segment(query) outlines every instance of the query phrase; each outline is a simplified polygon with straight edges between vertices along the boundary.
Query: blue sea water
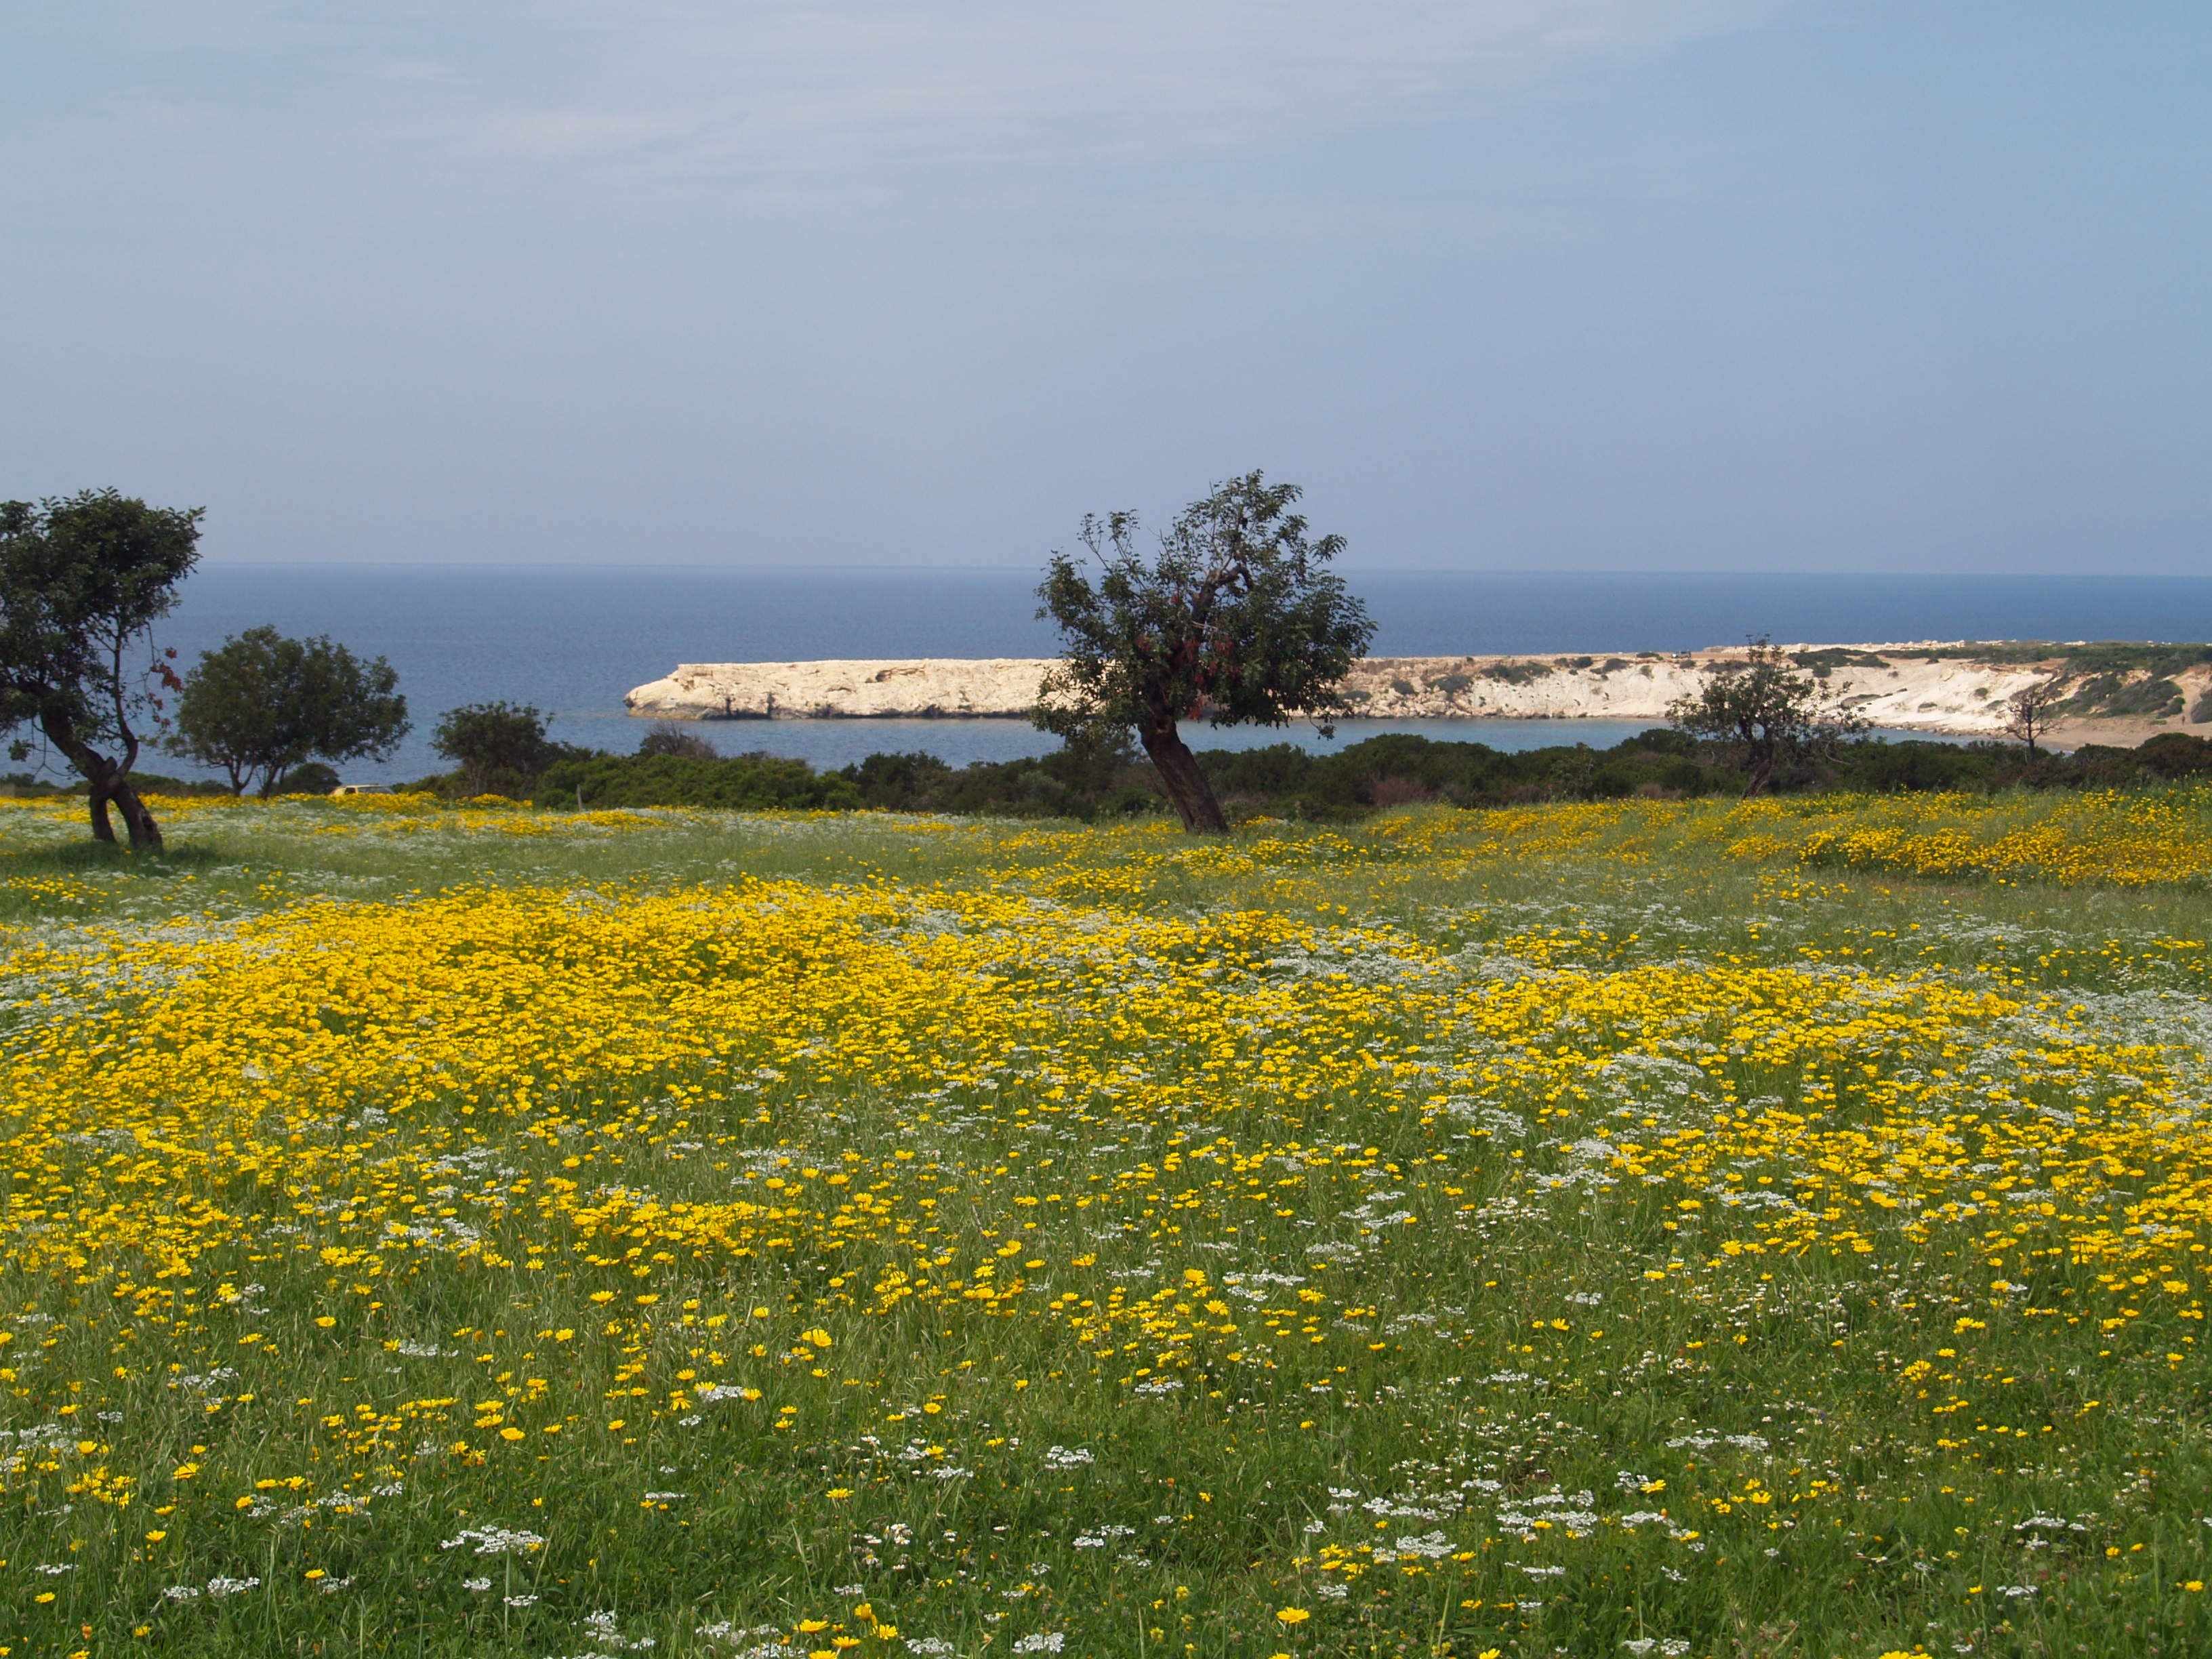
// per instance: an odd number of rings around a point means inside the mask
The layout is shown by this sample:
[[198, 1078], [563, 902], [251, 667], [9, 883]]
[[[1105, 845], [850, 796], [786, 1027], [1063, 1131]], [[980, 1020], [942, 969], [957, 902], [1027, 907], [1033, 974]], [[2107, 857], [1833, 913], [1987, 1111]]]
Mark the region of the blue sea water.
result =
[[[1049, 655], [1055, 635], [1035, 617], [1034, 572], [999, 569], [705, 569], [676, 567], [210, 564], [192, 575], [156, 637], [188, 663], [232, 633], [265, 622], [290, 635], [328, 634], [365, 656], [385, 655], [398, 672], [416, 729], [391, 763], [347, 768], [360, 781], [395, 781], [440, 769], [428, 736], [445, 708], [497, 697], [539, 706], [562, 740], [620, 750], [634, 748], [646, 725], [625, 715], [623, 693], [685, 661]], [[1778, 641], [1875, 641], [1936, 639], [2212, 640], [2212, 580], [2175, 578], [1386, 573], [1346, 573], [1378, 623], [1378, 655], [1680, 650], [1769, 635]], [[956, 763], [1046, 752], [1054, 741], [1016, 720], [705, 722], [693, 728], [727, 753], [763, 750], [833, 768], [876, 750], [927, 750]], [[1509, 750], [1577, 739], [1602, 746], [1634, 732], [1637, 725], [1602, 721], [1361, 722], [1339, 726], [1337, 744], [1390, 730], [1470, 738]], [[1282, 732], [1197, 729], [1195, 743], [1238, 746], [1285, 740], [1325, 747], [1309, 726]]]

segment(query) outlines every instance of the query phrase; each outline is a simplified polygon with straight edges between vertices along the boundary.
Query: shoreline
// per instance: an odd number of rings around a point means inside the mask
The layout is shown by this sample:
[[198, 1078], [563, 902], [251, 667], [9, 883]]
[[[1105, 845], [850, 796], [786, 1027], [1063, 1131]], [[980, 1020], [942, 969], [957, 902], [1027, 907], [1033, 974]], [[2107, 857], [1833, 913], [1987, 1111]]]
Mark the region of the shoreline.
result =
[[[2212, 735], [2212, 647], [1931, 641], [1781, 646], [1817, 679], [1829, 702], [1878, 729], [2001, 739], [2008, 698], [2027, 686], [2051, 685], [2064, 703], [2048, 736], [2056, 748], [2100, 743], [2132, 746], [2167, 731]], [[704, 721], [1028, 719], [1050, 659], [985, 658], [685, 664], [626, 695], [623, 707], [633, 719]], [[1593, 720], [1665, 725], [1669, 703], [1698, 690], [1711, 672], [1744, 657], [1742, 646], [1672, 653], [1370, 658], [1355, 665], [1345, 682], [1353, 721]]]

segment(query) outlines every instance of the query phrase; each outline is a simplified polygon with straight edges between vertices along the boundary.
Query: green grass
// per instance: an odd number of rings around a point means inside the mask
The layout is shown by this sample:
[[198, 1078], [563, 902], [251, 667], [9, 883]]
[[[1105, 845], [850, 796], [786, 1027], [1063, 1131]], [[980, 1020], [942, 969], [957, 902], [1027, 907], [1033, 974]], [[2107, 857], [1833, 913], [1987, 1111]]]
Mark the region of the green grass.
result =
[[[15, 1654], [788, 1654], [1342, 1655], [2195, 1655], [2212, 1649], [2203, 1573], [2212, 1455], [2202, 1341], [2207, 1294], [2206, 891], [2193, 876], [2133, 887], [1796, 863], [1771, 810], [1658, 805], [1389, 816], [1347, 830], [1255, 824], [1221, 845], [1134, 828], [710, 814], [389, 811], [290, 803], [181, 813], [160, 860], [83, 848], [76, 823], [22, 808], [0, 819], [8, 1200], [0, 1234], [0, 1646]], [[1826, 803], [1816, 815], [1987, 841], [2031, 833], [2063, 804], [2024, 798], [1984, 809]], [[2179, 846], [2209, 809], [2185, 793], [2160, 805]]]

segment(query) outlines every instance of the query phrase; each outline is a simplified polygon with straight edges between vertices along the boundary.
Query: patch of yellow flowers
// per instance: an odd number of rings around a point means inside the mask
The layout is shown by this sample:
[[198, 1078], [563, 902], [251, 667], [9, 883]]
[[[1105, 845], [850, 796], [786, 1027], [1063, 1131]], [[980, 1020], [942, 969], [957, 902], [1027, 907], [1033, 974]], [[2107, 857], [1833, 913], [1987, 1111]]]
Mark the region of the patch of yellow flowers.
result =
[[[1369, 872], [1384, 897], [1544, 858], [1644, 867], [1704, 847], [1733, 860], [2057, 881], [2195, 882], [2204, 867], [2199, 802], [2085, 796], [2036, 816], [1961, 801], [1613, 805], [1403, 816], [1347, 831], [1264, 831], [1200, 846], [1137, 829], [988, 830], [973, 880], [516, 881], [373, 900], [295, 899], [221, 925], [71, 927], [22, 939], [3, 968], [0, 1382], [9, 1392], [0, 1497], [173, 1621], [199, 1616], [265, 1559], [310, 1585], [407, 1583], [447, 1550], [562, 1563], [563, 1585], [587, 1579], [611, 1546], [558, 1527], [599, 1486], [726, 1422], [738, 1438], [697, 1480], [803, 1467], [807, 1520], [853, 1554], [888, 1559], [911, 1524], [877, 1520], [921, 1491], [940, 1532], [971, 1480], [1081, 1482], [1138, 1413], [1188, 1410], [1246, 1437], [1358, 1436], [1400, 1390], [1427, 1389], [1411, 1444], [1462, 1484], [1431, 1516], [1249, 1557], [1251, 1639], [1278, 1641], [1357, 1617], [1385, 1632], [1434, 1579], [1444, 1599], [1404, 1629], [1534, 1630], [1545, 1563], [1588, 1532], [1646, 1527], [1683, 1566], [1777, 1547], [1778, 1524], [1841, 1527], [1856, 1479], [1806, 1453], [1752, 1474], [1680, 1455], [1677, 1406], [1620, 1484], [1644, 1520], [1469, 1504], [1476, 1469], [1540, 1496], [1554, 1450], [1466, 1462], [1511, 1416], [1470, 1389], [1595, 1366], [1648, 1393], [1768, 1345], [1790, 1294], [1826, 1295], [1814, 1354], [1844, 1346], [1868, 1305], [1901, 1323], [1851, 1364], [1902, 1402], [1885, 1429], [1916, 1465], [1987, 1483], [2032, 1439], [2057, 1456], [2114, 1391], [2085, 1377], [2013, 1410], [1978, 1352], [2045, 1329], [2158, 1368], [2199, 1365], [2212, 1184], [2203, 1060], [2190, 1022], [1978, 974], [1633, 945], [1596, 926], [1483, 929], [1473, 939], [1328, 902], [1343, 872]], [[335, 835], [418, 824], [468, 835], [650, 831], [671, 815], [532, 813], [390, 798], [291, 810]], [[1213, 1499], [1169, 1467], [1173, 1435], [1120, 1474], [1186, 1523]], [[465, 1540], [402, 1559], [375, 1545], [374, 1517], [404, 1500]], [[1327, 1527], [1331, 1482], [1385, 1480], [1299, 1451], [1279, 1480]], [[1048, 1395], [1069, 1444], [1024, 1449], [1007, 1424]], [[64, 919], [99, 884], [38, 875], [20, 895]], [[971, 1553], [933, 1568], [942, 1591], [1012, 1570]], [[688, 1494], [655, 1488], [628, 1506], [676, 1527]], [[238, 1568], [169, 1581], [180, 1549]], [[895, 1626], [864, 1602], [847, 1623], [888, 1640]], [[1164, 1593], [1137, 1621], [1192, 1620]], [[80, 1620], [120, 1629], [124, 1594]]]

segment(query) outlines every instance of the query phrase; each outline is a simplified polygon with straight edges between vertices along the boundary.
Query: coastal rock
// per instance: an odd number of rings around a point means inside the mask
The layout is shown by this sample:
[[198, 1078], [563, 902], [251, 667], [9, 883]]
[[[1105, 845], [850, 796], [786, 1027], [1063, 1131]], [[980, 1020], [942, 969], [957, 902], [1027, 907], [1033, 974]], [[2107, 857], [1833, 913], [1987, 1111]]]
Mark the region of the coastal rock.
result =
[[[2150, 667], [2116, 672], [2054, 646], [2049, 657], [2020, 661], [2015, 652], [1953, 641], [1783, 647], [1819, 675], [1827, 697], [1878, 727], [1995, 737], [2002, 732], [2011, 694], [2057, 678], [2062, 696], [2080, 694], [2081, 705], [2054, 735], [2063, 741], [2137, 742], [2160, 730], [2194, 729], [2187, 716], [2212, 701], [2212, 664], [2197, 664], [2164, 677]], [[1038, 659], [923, 659], [684, 664], [665, 678], [633, 690], [624, 701], [633, 716], [661, 720], [1027, 718], [1050, 661]], [[1370, 658], [1353, 667], [1345, 690], [1361, 720], [1591, 719], [1661, 724], [1672, 701], [1696, 690], [1716, 667], [1743, 657], [1740, 646], [1678, 653]]]
[[1048, 661], [1033, 659], [881, 660], [826, 659], [804, 662], [680, 665], [670, 676], [630, 691], [624, 701], [631, 714], [658, 719], [703, 720], [874, 718], [1024, 718], [1034, 706]]

